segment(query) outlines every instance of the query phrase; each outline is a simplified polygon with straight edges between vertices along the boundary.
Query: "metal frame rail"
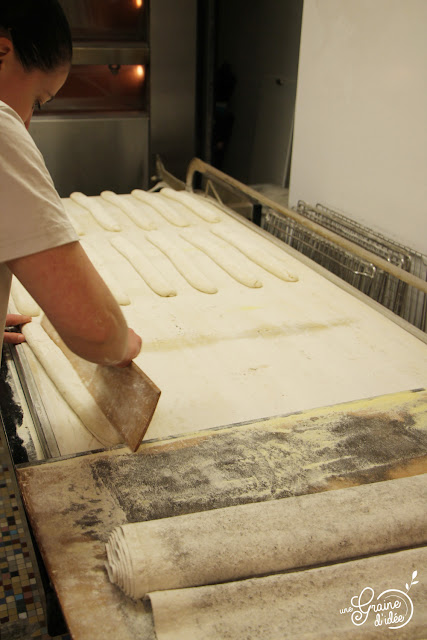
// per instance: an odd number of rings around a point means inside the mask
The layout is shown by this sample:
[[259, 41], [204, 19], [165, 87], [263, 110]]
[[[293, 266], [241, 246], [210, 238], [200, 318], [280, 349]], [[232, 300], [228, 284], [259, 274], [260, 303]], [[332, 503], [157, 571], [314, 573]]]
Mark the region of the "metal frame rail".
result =
[[[332, 271], [369, 296], [422, 330], [426, 331], [427, 315], [427, 296], [389, 273], [361, 261], [360, 265], [354, 264], [355, 259], [340, 253], [335, 257], [336, 264], [330, 264], [330, 251], [322, 250], [322, 242], [315, 236], [306, 238], [307, 232], [300, 228], [295, 231], [289, 243], [296, 248], [296, 242], [301, 241], [301, 251]], [[361, 246], [391, 263], [425, 280], [427, 276], [427, 257], [331, 209], [319, 203], [313, 206], [299, 200], [296, 209], [299, 213]], [[265, 228], [279, 237], [285, 233], [290, 235], [282, 216], [277, 216], [274, 212], [268, 211], [265, 217]]]

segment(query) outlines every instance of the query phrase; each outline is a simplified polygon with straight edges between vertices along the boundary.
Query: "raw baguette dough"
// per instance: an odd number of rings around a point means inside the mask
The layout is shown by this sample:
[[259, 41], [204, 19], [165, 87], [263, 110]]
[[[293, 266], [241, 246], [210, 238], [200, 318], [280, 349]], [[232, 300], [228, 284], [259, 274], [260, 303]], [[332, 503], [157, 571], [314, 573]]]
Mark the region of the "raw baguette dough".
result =
[[74, 192], [69, 196], [75, 202], [89, 211], [101, 227], [108, 231], [114, 231], [116, 232], [121, 231], [121, 227], [113, 217], [102, 207], [100, 203], [93, 198], [91, 198], [80, 192]]
[[134, 197], [155, 209], [162, 217], [175, 226], [184, 227], [190, 224], [186, 216], [181, 213], [178, 213], [171, 205], [167, 203], [163, 197], [157, 194], [149, 193], [139, 189], [135, 189], [131, 193]]
[[262, 287], [262, 282], [252, 273], [248, 270], [247, 266], [236, 251], [236, 256], [232, 257], [231, 252], [235, 249], [230, 249], [229, 245], [220, 246], [218, 242], [213, 242], [211, 238], [208, 234], [198, 233], [191, 230], [186, 230], [181, 233], [181, 237], [210, 257], [212, 260], [238, 282], [250, 288], [258, 288]]
[[90, 432], [105, 446], [112, 446], [122, 442], [121, 438], [114, 428], [110, 423], [84, 385], [66, 357], [50, 338], [37, 321], [21, 327], [27, 343], [60, 393]]
[[60, 455], [64, 455], [95, 450], [102, 447], [102, 443], [89, 432], [80, 419], [68, 404], [49, 377], [28, 345], [24, 343], [20, 346], [24, 351], [25, 355], [41, 397], [42, 402], [47, 411], [49, 422], [54, 432], [54, 436], [59, 449]]
[[11, 293], [12, 298], [17, 310], [21, 314], [33, 317], [39, 316], [41, 311], [40, 307], [24, 287], [18, 279], [14, 276], [12, 280]]
[[118, 304], [122, 306], [126, 306], [130, 304], [130, 299], [123, 287], [107, 266], [104, 261], [99, 255], [94, 248], [87, 243], [87, 241], [81, 241], [81, 244], [88, 256], [110, 290]]
[[176, 191], [170, 188], [166, 187], [161, 190], [162, 195], [185, 206], [201, 218], [207, 222], [216, 223], [221, 221], [221, 216], [218, 210], [214, 206], [204, 202], [188, 193], [184, 191]]
[[123, 211], [136, 225], [145, 230], [153, 230], [157, 228], [156, 224], [146, 216], [129, 200], [123, 197], [122, 197], [111, 191], [103, 191], [100, 196], [110, 203], [114, 205]]
[[160, 296], [165, 297], [175, 296], [177, 292], [166, 280], [163, 276], [144, 254], [143, 252], [132, 243], [123, 237], [117, 237], [109, 239], [112, 245], [132, 266], [154, 292]]
[[218, 290], [210, 281], [191, 261], [179, 247], [173, 243], [161, 232], [157, 231], [147, 234], [147, 239], [167, 256], [176, 268], [192, 287], [204, 293], [211, 294], [217, 293]]
[[267, 271], [284, 281], [291, 282], [295, 282], [299, 280], [298, 276], [289, 272], [282, 261], [269, 254], [255, 246], [253, 246], [242, 238], [240, 234], [235, 233], [233, 229], [227, 226], [226, 228], [220, 227], [211, 228], [211, 232], [227, 242], [237, 249], [246, 256], [253, 262]]

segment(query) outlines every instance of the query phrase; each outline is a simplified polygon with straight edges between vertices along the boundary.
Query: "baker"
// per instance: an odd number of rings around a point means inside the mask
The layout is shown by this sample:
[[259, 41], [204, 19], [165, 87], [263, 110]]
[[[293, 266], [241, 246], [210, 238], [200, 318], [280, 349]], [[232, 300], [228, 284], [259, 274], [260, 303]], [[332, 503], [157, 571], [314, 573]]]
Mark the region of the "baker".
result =
[[[71, 67], [72, 45], [70, 29], [62, 9], [56, 0], [0, 0], [0, 351], [5, 327], [31, 321], [27, 316], [7, 315], [12, 273], [16, 276], [44, 311], [64, 341], [73, 352], [85, 359], [99, 364], [125, 367], [140, 353], [142, 341], [140, 337], [127, 326], [124, 316], [109, 290], [86, 255], [69, 220], [40, 153], [28, 132], [33, 111], [53, 99], [64, 83]], [[3, 339], [8, 342], [23, 342], [23, 334], [6, 332]]]

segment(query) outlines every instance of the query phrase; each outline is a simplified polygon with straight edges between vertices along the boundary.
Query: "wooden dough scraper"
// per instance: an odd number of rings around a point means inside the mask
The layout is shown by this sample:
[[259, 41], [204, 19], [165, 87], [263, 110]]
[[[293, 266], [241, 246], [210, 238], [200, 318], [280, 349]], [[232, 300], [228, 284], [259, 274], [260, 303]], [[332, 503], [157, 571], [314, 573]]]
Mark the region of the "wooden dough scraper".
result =
[[161, 391], [149, 377], [133, 362], [128, 367], [121, 369], [114, 367], [101, 366], [87, 361], [74, 354], [64, 343], [46, 316], [42, 317], [41, 326], [66, 356], [84, 384], [100, 408], [112, 425], [119, 433], [132, 451], [136, 451], [140, 444], [148, 428], [160, 397]]

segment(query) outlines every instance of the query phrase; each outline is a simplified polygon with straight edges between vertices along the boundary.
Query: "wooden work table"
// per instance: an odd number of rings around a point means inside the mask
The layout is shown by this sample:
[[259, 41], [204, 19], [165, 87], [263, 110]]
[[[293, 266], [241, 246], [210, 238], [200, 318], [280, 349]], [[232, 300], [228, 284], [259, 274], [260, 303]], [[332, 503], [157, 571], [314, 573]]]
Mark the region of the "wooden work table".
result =
[[150, 640], [155, 637], [149, 605], [141, 601], [135, 603], [109, 582], [104, 564], [106, 560], [105, 543], [113, 529], [120, 524], [160, 518], [240, 504], [302, 495], [421, 474], [427, 472], [427, 391], [415, 390], [278, 417], [198, 432], [164, 440], [144, 442], [135, 455], [122, 447], [98, 453], [75, 456], [33, 465], [21, 465], [17, 470], [18, 480], [31, 524], [74, 640]]

